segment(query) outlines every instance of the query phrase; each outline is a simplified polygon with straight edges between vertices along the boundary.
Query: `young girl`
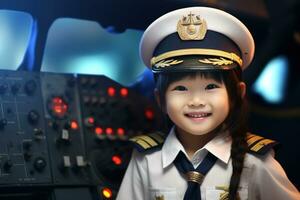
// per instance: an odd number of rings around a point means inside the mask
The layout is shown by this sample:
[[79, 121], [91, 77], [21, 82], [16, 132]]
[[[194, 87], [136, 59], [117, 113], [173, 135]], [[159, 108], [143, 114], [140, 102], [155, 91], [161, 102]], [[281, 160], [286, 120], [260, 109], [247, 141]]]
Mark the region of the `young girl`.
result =
[[173, 126], [166, 136], [159, 132], [137, 137], [132, 139], [136, 147], [117, 196], [117, 200], [171, 200], [248, 199], [255, 200], [259, 199], [274, 200], [300, 199], [300, 194], [288, 179], [279, 163], [273, 157], [272, 148], [277, 142], [247, 133], [245, 119], [245, 103], [244, 99], [246, 88], [245, 84], [242, 80], [242, 72], [251, 62], [254, 52], [254, 45], [252, 37], [247, 28], [238, 20], [227, 13], [216, 9], [204, 7], [192, 7], [174, 11], [162, 16], [150, 25], [144, 34], [141, 43], [141, 55], [146, 65], [151, 66], [156, 83], [155, 95], [162, 110], [167, 116]]

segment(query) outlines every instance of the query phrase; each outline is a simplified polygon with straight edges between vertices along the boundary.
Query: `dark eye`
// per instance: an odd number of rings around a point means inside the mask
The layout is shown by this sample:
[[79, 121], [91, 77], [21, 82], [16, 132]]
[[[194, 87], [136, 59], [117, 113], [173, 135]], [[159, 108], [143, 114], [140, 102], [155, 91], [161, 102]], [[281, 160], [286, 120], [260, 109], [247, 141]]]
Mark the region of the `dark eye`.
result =
[[185, 91], [188, 89], [184, 86], [176, 86], [176, 88], [175, 86], [173, 90], [181, 91]]
[[208, 84], [205, 89], [207, 90], [216, 89], [214, 88], [219, 88], [219, 86], [215, 84]]

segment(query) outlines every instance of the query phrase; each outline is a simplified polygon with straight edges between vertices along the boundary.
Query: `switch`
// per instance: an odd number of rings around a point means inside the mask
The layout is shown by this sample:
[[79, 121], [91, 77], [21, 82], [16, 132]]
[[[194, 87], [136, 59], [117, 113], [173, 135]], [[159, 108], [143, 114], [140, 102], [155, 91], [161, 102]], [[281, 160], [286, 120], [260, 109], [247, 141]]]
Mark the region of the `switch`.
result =
[[72, 165], [71, 162], [70, 156], [63, 156], [62, 160], [58, 167], [58, 168], [61, 172], [65, 172], [69, 167], [70, 169]]
[[33, 132], [34, 130], [34, 138], [37, 140], [41, 140], [45, 138], [43, 130], [39, 128], [34, 128]]
[[69, 131], [66, 129], [62, 129], [62, 133], [61, 138], [63, 141], [69, 141], [70, 140]]
[[86, 167], [87, 166], [87, 162], [85, 160], [84, 162], [84, 157], [82, 156], [76, 156], [76, 163], [77, 167]]
[[67, 144], [71, 143], [70, 142], [70, 135], [68, 130], [66, 129], [62, 129], [62, 131], [59, 137], [56, 141], [58, 145], [62, 143]]
[[0, 119], [0, 129], [4, 129], [4, 128], [7, 124], [7, 120], [3, 118], [4, 119]]
[[5, 172], [9, 172], [13, 165], [13, 162], [9, 159], [5, 161], [3, 167], [3, 168]]
[[86, 106], [90, 105], [91, 101], [91, 98], [88, 96], [83, 96], [83, 102], [85, 106], [86, 104]]
[[71, 163], [70, 156], [63, 156], [63, 167], [67, 168], [71, 167]]
[[98, 98], [95, 96], [93, 96], [91, 100], [91, 104], [94, 106], [96, 106], [98, 103]]
[[38, 112], [34, 110], [30, 110], [32, 111], [29, 111], [27, 118], [29, 122], [29, 123], [33, 124], [37, 124], [37, 123], [39, 120], [40, 116]]

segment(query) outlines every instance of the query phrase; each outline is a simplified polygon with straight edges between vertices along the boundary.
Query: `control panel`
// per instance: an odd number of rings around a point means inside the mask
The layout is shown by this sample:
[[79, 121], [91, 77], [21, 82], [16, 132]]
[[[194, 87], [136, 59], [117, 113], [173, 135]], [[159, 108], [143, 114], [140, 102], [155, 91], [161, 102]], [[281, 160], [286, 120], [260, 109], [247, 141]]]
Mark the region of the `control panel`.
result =
[[[88, 187], [95, 188], [97, 199], [114, 199], [128, 164], [132, 149], [129, 143], [128, 138], [160, 129], [162, 121], [158, 109], [153, 102], [129, 89], [104, 76], [45, 73], [0, 70], [0, 190], [5, 189], [7, 194], [12, 195], [19, 187], [23, 193], [25, 187], [33, 191], [42, 188], [50, 191], [56, 188]], [[60, 193], [57, 189], [56, 194], [65, 194], [65, 192]], [[105, 195], [109, 194], [109, 198]]]
[[31, 184], [36, 184], [40, 183], [47, 184], [51, 183], [51, 177], [50, 164], [47, 141], [46, 139], [44, 113], [43, 108], [43, 100], [41, 94], [39, 74], [33, 73], [29, 74], [24, 72], [1, 71], [0, 76], [0, 161], [0, 185]]
[[83, 131], [85, 134], [86, 147], [88, 154], [88, 159], [97, 174], [98, 181], [105, 182], [108, 186], [117, 190], [127, 166], [131, 153], [131, 146], [128, 145], [128, 138], [156, 130], [160, 129], [160, 118], [156, 116], [158, 112], [155, 106], [149, 100], [143, 99], [138, 95], [127, 88], [115, 83], [103, 76], [79, 76], [78, 79], [81, 108], [81, 113], [83, 125]]

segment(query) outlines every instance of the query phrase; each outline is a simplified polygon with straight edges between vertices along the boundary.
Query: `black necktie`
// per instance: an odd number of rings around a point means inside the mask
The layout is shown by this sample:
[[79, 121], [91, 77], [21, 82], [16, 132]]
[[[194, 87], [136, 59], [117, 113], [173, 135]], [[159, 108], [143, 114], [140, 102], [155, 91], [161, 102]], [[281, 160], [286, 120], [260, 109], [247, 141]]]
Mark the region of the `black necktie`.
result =
[[188, 182], [188, 187], [185, 193], [184, 198], [183, 200], [201, 200], [201, 197], [200, 186], [206, 174], [212, 167], [215, 163], [217, 159], [214, 155], [209, 152], [208, 153], [198, 167], [195, 170], [191, 163], [182, 151], [181, 150], [174, 161], [174, 163], [178, 171], [184, 174]]

